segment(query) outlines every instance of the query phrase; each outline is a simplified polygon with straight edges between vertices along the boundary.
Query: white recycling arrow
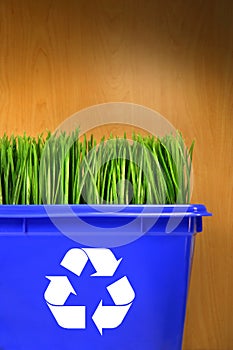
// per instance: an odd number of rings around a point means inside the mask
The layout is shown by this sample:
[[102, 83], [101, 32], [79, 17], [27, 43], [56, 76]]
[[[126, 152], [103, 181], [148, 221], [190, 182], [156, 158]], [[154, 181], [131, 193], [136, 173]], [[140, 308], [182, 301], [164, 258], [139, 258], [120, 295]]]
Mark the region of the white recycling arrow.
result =
[[47, 304], [51, 311], [58, 324], [63, 328], [70, 329], [85, 329], [86, 325], [86, 307], [84, 306], [58, 306], [50, 305], [48, 302]]
[[111, 297], [115, 304], [115, 306], [103, 306], [102, 299], [100, 302], [92, 318], [102, 336], [104, 328], [109, 329], [115, 328], [119, 326], [123, 321], [129, 309], [130, 308], [135, 297], [135, 293], [127, 277], [125, 276], [118, 280], [107, 287], [107, 289]]
[[72, 248], [74, 249], [70, 249], [65, 255], [63, 259], [60, 264], [60, 265], [64, 267], [70, 271], [74, 273], [78, 276], [80, 276], [88, 260], [88, 257], [82, 249], [76, 248]]
[[76, 295], [75, 291], [70, 283], [69, 279], [65, 276], [46, 276], [46, 278], [50, 280], [50, 282], [44, 294], [44, 297], [47, 302], [54, 305], [63, 305], [66, 301], [70, 294], [72, 293]]
[[122, 259], [117, 260], [114, 255], [110, 249], [102, 248], [83, 248], [84, 252], [85, 251], [89, 258], [92, 264], [96, 271], [97, 272], [91, 275], [92, 276], [96, 277], [99, 276], [103, 277], [106, 276], [113, 276]]
[[132, 303], [128, 304], [129, 305], [117, 306], [103, 306], [102, 301], [103, 300], [101, 300], [95, 312], [92, 317], [92, 318], [98, 329], [101, 335], [103, 334], [103, 329], [112, 329], [118, 327], [123, 321], [130, 307], [131, 307]]

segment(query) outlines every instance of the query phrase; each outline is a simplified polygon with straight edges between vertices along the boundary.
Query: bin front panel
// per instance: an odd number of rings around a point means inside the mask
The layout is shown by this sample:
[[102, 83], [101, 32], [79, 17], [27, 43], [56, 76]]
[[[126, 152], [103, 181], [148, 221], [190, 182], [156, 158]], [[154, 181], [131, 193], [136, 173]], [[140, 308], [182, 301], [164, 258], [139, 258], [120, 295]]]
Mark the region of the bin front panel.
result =
[[[60, 234], [53, 235], [49, 233], [21, 235], [11, 233], [11, 236], [3, 235], [0, 240], [0, 270], [1, 274], [0, 285], [0, 350], [72, 350], [76, 349], [81, 350], [181, 350], [187, 293], [193, 247], [195, 235], [146, 235], [134, 242], [127, 245], [111, 249], [112, 255], [116, 260], [122, 259], [113, 270], [112, 276], [104, 276], [108, 260], [104, 260], [104, 266], [99, 267], [99, 276], [97, 270], [98, 264], [91, 256], [91, 252], [86, 254], [87, 260], [80, 272], [80, 276], [60, 264], [67, 252], [74, 248], [82, 250], [86, 248]], [[49, 286], [52, 288], [47, 293], [53, 301], [53, 287], [60, 303], [64, 306], [82, 306], [86, 309], [80, 313], [80, 317], [85, 317], [83, 328], [69, 329], [62, 328], [57, 322], [45, 299]], [[75, 292], [69, 294], [65, 299], [63, 291], [59, 294], [63, 282], [55, 283], [51, 281], [51, 276], [60, 277], [69, 282]], [[121, 285], [116, 281], [128, 282], [125, 295], [121, 290], [117, 290]], [[114, 322], [117, 317], [121, 322], [117, 328]], [[123, 310], [127, 304], [125, 316]], [[80, 263], [77, 257], [76, 266]], [[97, 276], [91, 276], [97, 272]]]

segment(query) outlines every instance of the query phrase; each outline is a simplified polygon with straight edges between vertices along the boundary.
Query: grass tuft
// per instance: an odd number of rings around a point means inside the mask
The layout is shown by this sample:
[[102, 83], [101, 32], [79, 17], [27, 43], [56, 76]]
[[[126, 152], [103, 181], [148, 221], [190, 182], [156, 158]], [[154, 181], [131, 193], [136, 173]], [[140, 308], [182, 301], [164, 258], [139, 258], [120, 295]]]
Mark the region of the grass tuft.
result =
[[132, 140], [127, 140], [126, 134], [121, 138], [115, 138], [111, 135], [107, 140], [103, 137], [98, 145], [92, 134], [89, 140], [85, 134], [82, 142], [79, 138], [78, 129], [70, 134], [63, 133], [52, 135], [49, 131], [46, 136], [40, 135], [36, 138], [25, 135], [9, 137], [5, 135], [0, 138], [0, 204], [80, 204], [84, 203], [95, 204], [185, 204], [190, 202], [190, 189], [191, 167], [194, 144], [194, 141], [188, 150], [185, 146], [184, 140], [180, 132], [158, 138], [151, 136], [132, 135]]

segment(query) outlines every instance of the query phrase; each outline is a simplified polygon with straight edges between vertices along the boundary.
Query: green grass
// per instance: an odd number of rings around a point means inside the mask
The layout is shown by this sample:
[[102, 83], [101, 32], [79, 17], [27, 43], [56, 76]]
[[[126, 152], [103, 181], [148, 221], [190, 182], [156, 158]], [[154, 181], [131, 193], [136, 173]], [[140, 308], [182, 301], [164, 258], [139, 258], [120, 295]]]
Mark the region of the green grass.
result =
[[36, 138], [25, 135], [9, 137], [5, 135], [0, 139], [0, 204], [79, 204], [83, 203], [96, 204], [185, 204], [190, 202], [190, 187], [191, 165], [194, 143], [187, 150], [180, 132], [159, 138], [133, 134], [130, 141], [125, 138], [116, 138], [112, 136], [106, 141], [104, 137], [98, 145], [92, 136], [88, 140], [85, 135], [81, 143], [77, 130], [70, 134], [62, 133], [58, 135], [52, 135], [49, 131], [46, 136], [40, 135]]

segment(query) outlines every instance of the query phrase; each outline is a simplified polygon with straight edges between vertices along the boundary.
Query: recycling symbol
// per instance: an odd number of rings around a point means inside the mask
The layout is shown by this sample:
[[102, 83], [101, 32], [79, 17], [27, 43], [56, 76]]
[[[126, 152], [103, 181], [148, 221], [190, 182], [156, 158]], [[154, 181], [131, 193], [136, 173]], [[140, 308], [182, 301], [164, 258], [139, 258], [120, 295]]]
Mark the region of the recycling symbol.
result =
[[[45, 301], [59, 326], [68, 329], [86, 329], [86, 305], [74, 306], [65, 304], [70, 294], [77, 294], [70, 282], [67, 276], [45, 276], [50, 282], [44, 294]], [[106, 287], [109, 294], [113, 302], [113, 305], [103, 305], [103, 300], [101, 299], [91, 318], [102, 336], [104, 329], [113, 329], [121, 325], [132, 304], [135, 297], [135, 293], [127, 277], [124, 276]], [[112, 277], [115, 273], [123, 258], [117, 260], [110, 249], [102, 248], [71, 248], [65, 255], [60, 264], [62, 266], [76, 275], [80, 277], [89, 259], [95, 269], [95, 273], [90, 277]]]

